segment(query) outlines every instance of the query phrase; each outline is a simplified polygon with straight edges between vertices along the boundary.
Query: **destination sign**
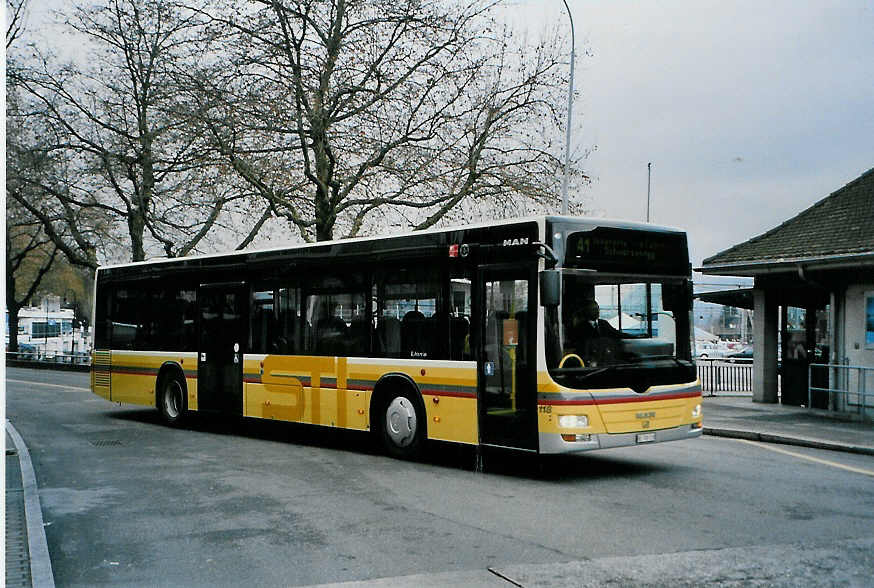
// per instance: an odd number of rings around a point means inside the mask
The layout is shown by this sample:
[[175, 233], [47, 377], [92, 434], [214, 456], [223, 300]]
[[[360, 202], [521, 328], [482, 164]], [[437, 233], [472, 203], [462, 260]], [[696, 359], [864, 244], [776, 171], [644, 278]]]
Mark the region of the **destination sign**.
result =
[[652, 274], [685, 275], [689, 272], [687, 243], [685, 233], [673, 233], [651, 232], [602, 227], [591, 231], [568, 234], [564, 267], [581, 268], [612, 272], [626, 272]]

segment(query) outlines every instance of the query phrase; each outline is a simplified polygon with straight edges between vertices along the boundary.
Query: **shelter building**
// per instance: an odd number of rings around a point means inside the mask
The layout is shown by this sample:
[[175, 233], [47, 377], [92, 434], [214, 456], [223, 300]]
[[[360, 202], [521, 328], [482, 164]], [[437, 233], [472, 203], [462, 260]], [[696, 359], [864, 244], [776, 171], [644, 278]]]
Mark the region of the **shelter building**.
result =
[[[847, 412], [874, 413], [874, 242], [874, 172], [873, 168], [777, 227], [704, 260], [699, 271], [705, 274], [754, 277], [754, 288], [702, 294], [701, 300], [754, 309], [754, 402], [778, 402], [778, 367], [782, 371], [781, 400], [784, 404], [805, 405]], [[808, 370], [810, 363], [834, 366]]]

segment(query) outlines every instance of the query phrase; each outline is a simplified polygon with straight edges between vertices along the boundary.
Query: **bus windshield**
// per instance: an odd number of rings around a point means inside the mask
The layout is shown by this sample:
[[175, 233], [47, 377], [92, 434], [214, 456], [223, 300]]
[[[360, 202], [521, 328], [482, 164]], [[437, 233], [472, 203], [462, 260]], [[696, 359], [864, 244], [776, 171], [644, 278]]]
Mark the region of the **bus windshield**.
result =
[[623, 378], [603, 375], [618, 372], [639, 371], [643, 368], [664, 368], [669, 372], [681, 371], [669, 380], [688, 378], [687, 372], [692, 369], [690, 303], [685, 280], [676, 278], [654, 279], [600, 274], [567, 270], [562, 275], [562, 303], [547, 309], [547, 362], [554, 377], [570, 378], [573, 385], [592, 378], [605, 385], [617, 385]]

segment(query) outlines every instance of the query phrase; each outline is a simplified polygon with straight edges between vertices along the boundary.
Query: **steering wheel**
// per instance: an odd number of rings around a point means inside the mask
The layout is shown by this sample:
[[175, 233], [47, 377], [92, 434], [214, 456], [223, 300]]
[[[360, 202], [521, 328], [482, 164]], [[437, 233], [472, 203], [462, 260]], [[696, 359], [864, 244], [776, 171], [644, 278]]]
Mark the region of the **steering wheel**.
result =
[[[570, 360], [571, 361], [575, 361], [579, 363], [579, 367], [585, 367], [585, 363], [580, 356], [574, 353], [571, 353], [564, 356], [560, 362], [558, 368], [560, 369], [564, 367], [566, 362]], [[568, 367], [574, 367], [573, 365]]]

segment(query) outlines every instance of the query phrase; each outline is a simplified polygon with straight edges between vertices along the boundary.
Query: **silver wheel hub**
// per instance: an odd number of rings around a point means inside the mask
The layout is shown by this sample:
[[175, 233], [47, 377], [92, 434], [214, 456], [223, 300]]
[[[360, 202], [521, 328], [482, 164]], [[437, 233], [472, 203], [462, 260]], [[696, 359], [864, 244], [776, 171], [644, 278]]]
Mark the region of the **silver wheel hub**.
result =
[[394, 444], [399, 447], [405, 447], [410, 445], [414, 440], [417, 428], [417, 422], [415, 409], [411, 401], [404, 397], [395, 397], [387, 408], [385, 425], [387, 434]]
[[175, 419], [181, 414], [182, 393], [180, 385], [175, 381], [168, 384], [165, 388], [163, 398], [164, 406], [166, 414], [171, 418]]

